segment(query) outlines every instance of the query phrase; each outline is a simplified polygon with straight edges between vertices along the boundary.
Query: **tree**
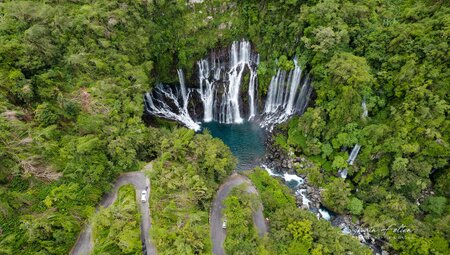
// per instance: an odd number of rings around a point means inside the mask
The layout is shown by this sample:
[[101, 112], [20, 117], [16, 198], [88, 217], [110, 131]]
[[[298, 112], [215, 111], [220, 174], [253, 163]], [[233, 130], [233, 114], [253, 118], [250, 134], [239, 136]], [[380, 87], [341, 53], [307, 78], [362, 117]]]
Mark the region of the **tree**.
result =
[[356, 197], [352, 197], [349, 201], [348, 206], [347, 204], [347, 209], [354, 215], [359, 215], [362, 213], [363, 209], [363, 202], [357, 198]]
[[309, 254], [309, 250], [311, 249], [313, 240], [311, 228], [312, 224], [313, 223], [307, 220], [303, 221], [297, 221], [288, 225], [287, 228], [289, 230], [295, 241], [291, 243], [288, 249], [288, 254]]
[[435, 216], [441, 216], [445, 210], [447, 203], [447, 198], [439, 196], [429, 196], [421, 206], [422, 209], [426, 212]]
[[347, 163], [345, 159], [341, 156], [336, 156], [333, 161], [332, 166], [333, 168], [337, 170], [338, 169], [343, 169], [347, 167]]
[[340, 213], [344, 213], [346, 207], [348, 206], [350, 193], [349, 185], [341, 178], [334, 178], [330, 183], [326, 185], [322, 195], [323, 199], [324, 205], [334, 211]]

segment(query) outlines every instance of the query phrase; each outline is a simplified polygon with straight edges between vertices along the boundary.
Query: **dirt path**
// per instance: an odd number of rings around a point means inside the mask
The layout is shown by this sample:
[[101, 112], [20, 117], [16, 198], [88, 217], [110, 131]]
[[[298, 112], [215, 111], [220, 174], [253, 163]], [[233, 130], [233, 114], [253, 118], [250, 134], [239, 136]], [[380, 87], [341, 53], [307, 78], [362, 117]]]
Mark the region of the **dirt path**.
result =
[[[225, 254], [223, 246], [225, 240], [226, 234], [225, 230], [222, 227], [222, 221], [223, 215], [222, 210], [224, 206], [223, 202], [233, 188], [241, 184], [246, 183], [248, 186], [247, 191], [250, 193], [257, 193], [257, 191], [248, 178], [242, 175], [235, 173], [227, 179], [225, 183], [221, 185], [213, 202], [210, 218], [210, 232], [211, 238], [213, 245], [213, 254], [218, 255], [223, 255]], [[261, 204], [257, 211], [253, 215], [253, 222], [257, 229], [259, 235], [263, 237], [268, 230], [262, 211], [263, 208]]]

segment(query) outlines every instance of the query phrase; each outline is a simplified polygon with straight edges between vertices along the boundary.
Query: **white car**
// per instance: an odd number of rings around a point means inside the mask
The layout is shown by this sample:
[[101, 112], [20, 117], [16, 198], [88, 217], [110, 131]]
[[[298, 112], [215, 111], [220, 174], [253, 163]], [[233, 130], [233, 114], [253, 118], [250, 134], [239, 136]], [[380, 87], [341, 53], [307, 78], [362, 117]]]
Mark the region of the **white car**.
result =
[[141, 195], [141, 202], [145, 203], [147, 200], [147, 191], [146, 190], [142, 190]]
[[227, 220], [225, 220], [227, 219], [223, 220], [222, 228], [225, 229], [226, 229], [226, 226]]

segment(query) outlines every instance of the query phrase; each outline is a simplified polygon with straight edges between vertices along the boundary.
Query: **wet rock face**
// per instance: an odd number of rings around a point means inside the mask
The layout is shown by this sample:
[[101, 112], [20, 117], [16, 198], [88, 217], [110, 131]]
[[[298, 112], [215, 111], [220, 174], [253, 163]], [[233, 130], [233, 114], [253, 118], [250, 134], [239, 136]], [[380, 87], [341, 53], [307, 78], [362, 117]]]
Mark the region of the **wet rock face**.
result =
[[[321, 206], [321, 194], [319, 189], [313, 186], [307, 186], [307, 193], [309, 196], [310, 201], [311, 199], [312, 205], [313, 207], [319, 209]], [[307, 183], [306, 180], [305, 183]]]
[[[293, 151], [288, 152], [284, 149], [276, 145], [274, 137], [281, 131], [275, 129], [272, 133], [272, 135], [268, 135], [265, 143], [266, 149], [266, 153], [265, 160], [268, 166], [272, 168], [278, 169], [279, 171], [297, 174], [296, 171], [298, 169], [310, 168], [314, 165], [305, 158], [300, 156], [296, 156]], [[301, 174], [299, 176], [303, 178], [306, 176]]]
[[272, 135], [268, 135], [265, 143], [266, 149], [266, 154], [265, 158], [268, 163], [268, 166], [276, 169], [283, 172], [293, 172], [294, 170], [293, 165], [294, 167], [294, 161], [287, 154], [283, 149], [276, 145], [274, 137], [280, 132], [277, 130], [272, 131]]

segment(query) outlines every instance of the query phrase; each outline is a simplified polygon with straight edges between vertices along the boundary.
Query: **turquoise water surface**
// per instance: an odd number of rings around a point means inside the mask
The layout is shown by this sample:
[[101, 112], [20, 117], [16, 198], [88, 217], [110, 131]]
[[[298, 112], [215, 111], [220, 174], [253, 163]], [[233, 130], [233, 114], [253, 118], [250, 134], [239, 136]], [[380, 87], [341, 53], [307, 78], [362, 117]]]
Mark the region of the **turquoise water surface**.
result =
[[234, 155], [238, 160], [237, 170], [241, 171], [251, 169], [261, 164], [265, 152], [265, 148], [264, 144], [266, 132], [255, 123], [249, 122], [245, 122], [241, 124], [224, 124], [216, 122], [209, 122], [207, 123], [202, 123], [202, 129], [208, 129], [212, 136], [219, 138], [229, 147]]

